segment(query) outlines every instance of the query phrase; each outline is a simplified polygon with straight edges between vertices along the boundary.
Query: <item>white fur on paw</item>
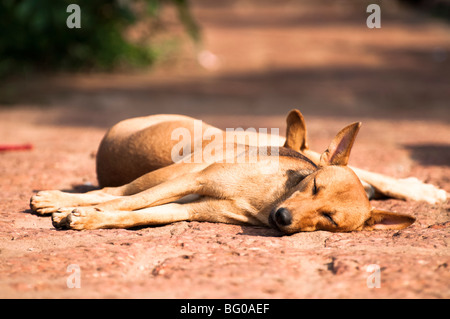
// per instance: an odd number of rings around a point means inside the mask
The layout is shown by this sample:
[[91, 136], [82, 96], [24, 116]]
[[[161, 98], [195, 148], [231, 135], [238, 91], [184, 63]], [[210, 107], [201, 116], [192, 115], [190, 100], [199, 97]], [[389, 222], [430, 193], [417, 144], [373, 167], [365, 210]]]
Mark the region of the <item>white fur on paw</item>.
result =
[[408, 194], [407, 196], [409, 200], [410, 199], [418, 201], [425, 201], [431, 204], [436, 204], [445, 202], [447, 199], [447, 195], [446, 191], [439, 188], [433, 185], [424, 183], [414, 177], [409, 178], [401, 179], [398, 181], [402, 184], [402, 188], [406, 189]]

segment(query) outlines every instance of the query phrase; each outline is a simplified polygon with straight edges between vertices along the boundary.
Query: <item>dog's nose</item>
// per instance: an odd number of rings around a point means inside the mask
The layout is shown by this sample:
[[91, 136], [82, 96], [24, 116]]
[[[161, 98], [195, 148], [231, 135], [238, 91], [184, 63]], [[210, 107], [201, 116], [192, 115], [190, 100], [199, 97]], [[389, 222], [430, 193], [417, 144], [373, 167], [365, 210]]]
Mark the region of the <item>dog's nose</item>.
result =
[[287, 226], [291, 224], [292, 222], [292, 216], [290, 212], [287, 208], [281, 207], [283, 208], [279, 208], [275, 213], [275, 220], [277, 223], [278, 224], [282, 226]]

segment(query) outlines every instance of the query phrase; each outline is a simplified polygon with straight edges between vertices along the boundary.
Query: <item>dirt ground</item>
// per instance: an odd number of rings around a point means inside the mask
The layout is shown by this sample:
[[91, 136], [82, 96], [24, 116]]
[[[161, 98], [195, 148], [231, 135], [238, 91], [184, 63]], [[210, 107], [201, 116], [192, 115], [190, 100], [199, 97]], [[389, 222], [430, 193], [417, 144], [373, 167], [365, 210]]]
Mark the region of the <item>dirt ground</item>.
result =
[[[223, 128], [249, 127], [285, 129], [284, 117], [291, 108], [299, 108], [306, 117], [311, 147], [322, 152], [337, 131], [348, 123], [358, 120], [364, 122], [351, 156], [351, 165], [401, 178], [412, 176], [450, 191], [450, 28], [449, 24], [383, 1], [381, 12], [382, 29], [367, 29], [366, 3], [362, 1], [313, 1], [310, 5], [288, 1], [228, 1], [216, 6], [198, 0], [193, 2], [194, 13], [204, 30], [204, 48], [210, 51], [203, 68], [192, 58], [193, 49], [187, 44], [185, 57], [160, 63], [154, 70], [129, 74], [87, 74], [40, 76], [10, 80], [0, 86], [0, 144], [32, 143], [33, 150], [0, 152], [0, 298], [450, 298], [450, 205], [394, 200], [376, 200], [371, 203], [375, 207], [414, 215], [418, 219], [411, 227], [398, 231], [331, 233], [322, 231], [281, 236], [273, 229], [208, 223], [188, 222], [129, 230], [62, 231], [53, 229], [50, 218], [30, 214], [29, 199], [36, 191], [47, 189], [86, 191], [96, 186], [95, 155], [100, 140], [109, 126], [124, 118], [157, 113], [180, 113], [195, 116]], [[380, 288], [371, 288], [376, 278], [368, 265], [379, 267]], [[77, 277], [81, 288], [69, 288]]]

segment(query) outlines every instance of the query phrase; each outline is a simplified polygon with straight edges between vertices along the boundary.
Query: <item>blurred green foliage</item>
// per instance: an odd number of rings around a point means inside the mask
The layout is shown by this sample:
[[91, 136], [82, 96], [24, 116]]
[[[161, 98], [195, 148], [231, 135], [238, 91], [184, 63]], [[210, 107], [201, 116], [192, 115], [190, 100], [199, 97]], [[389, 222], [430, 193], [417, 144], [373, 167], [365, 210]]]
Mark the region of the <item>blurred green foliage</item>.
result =
[[422, 12], [428, 13], [435, 17], [443, 19], [450, 23], [450, 0], [399, 0], [399, 2], [405, 4]]
[[[141, 19], [149, 19], [158, 20], [161, 11], [161, 7], [165, 2], [175, 6], [178, 12], [179, 19], [192, 39], [197, 42], [201, 39], [198, 27], [190, 13], [187, 0], [0, 0], [0, 75], [43, 69], [53, 70], [58, 69], [70, 70], [89, 69], [110, 70], [118, 66], [129, 66], [133, 67], [151, 64], [157, 57], [157, 48], [150, 47], [147, 43], [132, 43], [123, 35], [126, 28], [133, 25]], [[68, 29], [66, 22], [71, 13], [66, 11], [69, 4], [78, 4], [81, 9], [81, 28]]]

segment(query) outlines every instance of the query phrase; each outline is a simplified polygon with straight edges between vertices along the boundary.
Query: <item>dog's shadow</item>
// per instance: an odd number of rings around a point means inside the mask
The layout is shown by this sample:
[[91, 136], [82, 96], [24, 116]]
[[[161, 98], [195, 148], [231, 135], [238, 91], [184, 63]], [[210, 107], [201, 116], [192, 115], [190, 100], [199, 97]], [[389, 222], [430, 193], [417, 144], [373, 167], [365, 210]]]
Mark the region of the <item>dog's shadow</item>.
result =
[[[61, 192], [70, 193], [85, 193], [87, 192], [102, 189], [99, 187], [89, 183], [85, 183], [87, 184], [76, 184], [72, 185], [72, 188], [68, 189], [60, 189]], [[36, 190], [38, 189], [33, 189], [33, 194], [35, 194], [41, 191], [47, 190], [48, 189], [44, 189]]]
[[87, 192], [102, 189], [99, 187], [89, 183], [85, 183], [87, 184], [78, 184], [72, 185], [72, 187], [71, 189], [67, 189], [61, 190], [62, 192], [73, 193], [85, 193]]
[[450, 166], [450, 144], [418, 144], [416, 145], [404, 145], [403, 147], [409, 151], [411, 155], [411, 158], [417, 162], [421, 165], [426, 166]]
[[282, 237], [283, 235], [282, 233], [274, 229], [266, 227], [252, 226], [241, 226], [242, 231], [237, 234], [240, 235], [254, 236], [261, 237]]

